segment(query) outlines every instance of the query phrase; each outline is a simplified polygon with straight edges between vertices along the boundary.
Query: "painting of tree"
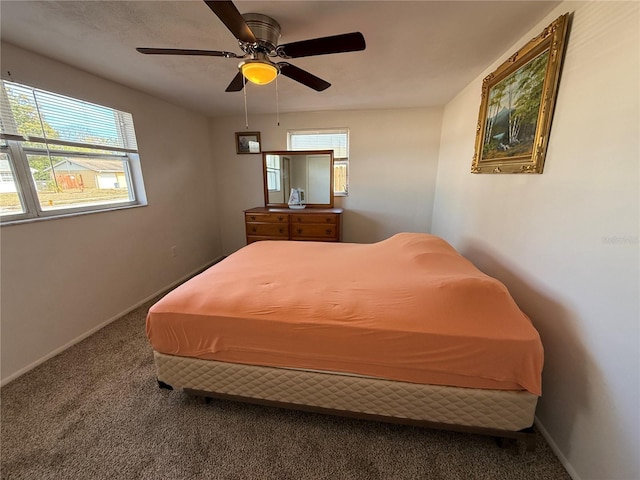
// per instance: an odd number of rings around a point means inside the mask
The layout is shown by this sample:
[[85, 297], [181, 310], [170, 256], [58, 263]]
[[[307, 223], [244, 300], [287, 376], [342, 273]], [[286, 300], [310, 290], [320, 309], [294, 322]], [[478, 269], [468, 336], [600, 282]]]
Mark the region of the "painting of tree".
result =
[[537, 123], [542, 97], [545, 75], [549, 54], [548, 49], [494, 85], [489, 93], [483, 143], [482, 160], [487, 160], [520, 156], [532, 154]]
[[566, 12], [555, 20], [483, 79], [481, 100], [476, 127], [475, 148], [470, 173], [509, 174], [516, 173], [539, 174], [543, 172], [547, 149], [549, 144], [552, 119], [560, 82], [560, 76], [571, 14]]

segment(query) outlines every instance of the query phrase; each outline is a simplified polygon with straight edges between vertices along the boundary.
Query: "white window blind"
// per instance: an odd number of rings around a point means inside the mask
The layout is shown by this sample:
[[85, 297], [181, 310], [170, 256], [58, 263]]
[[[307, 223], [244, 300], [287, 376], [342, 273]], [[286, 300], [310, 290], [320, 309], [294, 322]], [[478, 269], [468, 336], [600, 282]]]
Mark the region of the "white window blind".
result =
[[75, 146], [89, 148], [97, 148], [108, 151], [138, 152], [133, 121], [131, 114], [84, 101], [3, 80], [1, 84], [0, 101], [0, 136], [4, 139], [52, 145]]
[[334, 159], [343, 159], [348, 158], [348, 136], [346, 131], [296, 131], [294, 132], [289, 132], [289, 141], [291, 150], [323, 150], [332, 149], [334, 152]]
[[132, 114], [67, 96], [0, 79], [0, 198], [0, 222], [13, 222], [28, 219], [118, 208], [144, 204], [145, 196]]

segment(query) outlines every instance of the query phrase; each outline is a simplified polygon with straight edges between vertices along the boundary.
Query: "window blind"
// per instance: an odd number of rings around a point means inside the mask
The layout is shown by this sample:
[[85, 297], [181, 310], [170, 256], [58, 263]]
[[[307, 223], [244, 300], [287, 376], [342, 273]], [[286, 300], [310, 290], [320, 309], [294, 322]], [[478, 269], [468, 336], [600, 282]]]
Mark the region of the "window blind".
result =
[[346, 159], [348, 156], [348, 136], [346, 132], [302, 132], [299, 131], [290, 133], [290, 150], [323, 150], [332, 149], [334, 152], [334, 159]]
[[11, 82], [2, 79], [0, 95], [0, 136], [4, 139], [57, 145], [98, 148], [111, 151], [138, 152], [133, 121], [131, 114], [95, 104]]

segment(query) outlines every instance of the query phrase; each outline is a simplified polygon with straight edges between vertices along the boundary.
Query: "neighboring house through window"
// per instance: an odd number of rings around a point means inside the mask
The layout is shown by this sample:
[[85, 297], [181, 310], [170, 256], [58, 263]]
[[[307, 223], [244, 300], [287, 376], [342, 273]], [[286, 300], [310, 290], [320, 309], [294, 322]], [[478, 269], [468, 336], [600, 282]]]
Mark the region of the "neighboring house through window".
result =
[[348, 195], [348, 173], [349, 151], [349, 134], [348, 129], [343, 129], [301, 130], [288, 130], [287, 137], [288, 150], [333, 150], [334, 154], [334, 195], [343, 196]]
[[134, 128], [131, 114], [54, 93], [3, 80], [0, 84], [0, 213], [2, 222], [57, 216], [64, 214], [102, 210], [144, 204], [145, 196]]

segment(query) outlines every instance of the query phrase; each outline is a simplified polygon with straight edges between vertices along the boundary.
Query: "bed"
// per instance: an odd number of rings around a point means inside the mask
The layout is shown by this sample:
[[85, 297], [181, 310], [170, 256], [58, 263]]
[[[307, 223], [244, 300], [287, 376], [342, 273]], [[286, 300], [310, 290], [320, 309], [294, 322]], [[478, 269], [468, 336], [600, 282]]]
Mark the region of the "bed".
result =
[[170, 292], [149, 309], [146, 331], [154, 352], [158, 384], [200, 395], [370, 419], [525, 439], [531, 447], [531, 429], [541, 386], [543, 350], [537, 330], [515, 302], [504, 285], [481, 272], [440, 237], [420, 233], [402, 233], [373, 244], [273, 241], [251, 243]]

